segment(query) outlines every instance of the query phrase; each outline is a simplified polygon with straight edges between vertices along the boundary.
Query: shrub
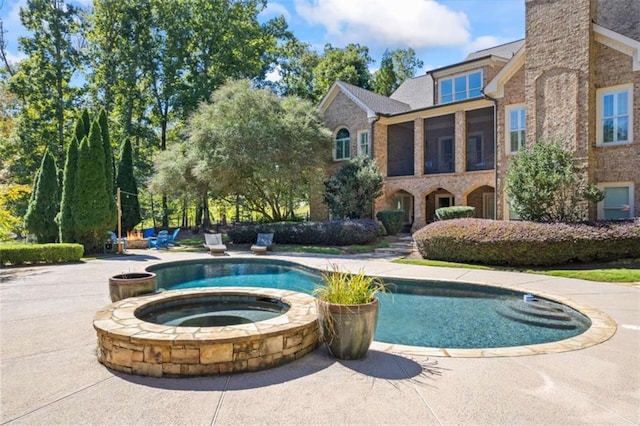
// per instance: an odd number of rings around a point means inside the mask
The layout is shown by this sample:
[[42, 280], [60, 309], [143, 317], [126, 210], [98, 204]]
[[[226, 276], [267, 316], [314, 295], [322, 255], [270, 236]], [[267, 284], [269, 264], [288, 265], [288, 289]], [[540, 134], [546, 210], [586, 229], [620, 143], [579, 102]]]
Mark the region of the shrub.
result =
[[601, 261], [640, 257], [640, 218], [633, 221], [586, 222], [569, 224], [563, 223], [541, 223], [513, 221], [499, 221], [479, 219], [457, 219], [435, 222], [426, 226], [413, 235], [422, 257], [436, 260], [503, 265], [535, 265], [542, 266], [563, 264], [574, 261], [584, 262]]
[[12, 244], [0, 245], [0, 264], [5, 265], [9, 264], [14, 265], [21, 265], [27, 263], [53, 263], [79, 261], [83, 254], [83, 246], [79, 244], [62, 243], [60, 244]]
[[376, 218], [381, 221], [386, 231], [387, 235], [394, 235], [398, 233], [402, 227], [403, 223], [404, 215], [404, 210], [385, 210], [377, 212]]
[[461, 218], [472, 218], [475, 213], [475, 207], [469, 206], [453, 206], [447, 207], [440, 208], [436, 210], [436, 217], [440, 220], [445, 220]]
[[35, 178], [32, 195], [27, 212], [25, 216], [25, 226], [29, 232], [36, 235], [38, 242], [43, 243], [51, 243], [56, 241], [58, 237], [58, 226], [55, 220], [59, 205], [59, 189], [56, 162], [51, 154], [47, 149], [44, 155], [40, 167]]
[[254, 242], [258, 233], [274, 233], [274, 243], [279, 244], [305, 244], [339, 246], [370, 243], [378, 237], [379, 224], [374, 220], [368, 219], [349, 220], [320, 222], [284, 222], [238, 226], [228, 230], [228, 235], [233, 243], [240, 244]]

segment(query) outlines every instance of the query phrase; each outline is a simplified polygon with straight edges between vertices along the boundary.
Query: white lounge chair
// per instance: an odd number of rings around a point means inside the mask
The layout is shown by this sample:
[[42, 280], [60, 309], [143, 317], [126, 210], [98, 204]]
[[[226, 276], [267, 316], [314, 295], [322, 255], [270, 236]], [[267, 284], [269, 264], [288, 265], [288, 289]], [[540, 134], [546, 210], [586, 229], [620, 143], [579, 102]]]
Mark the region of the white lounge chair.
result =
[[219, 233], [213, 234], [204, 233], [205, 240], [204, 247], [208, 250], [210, 254], [215, 255], [221, 255], [225, 253], [227, 249], [226, 245], [222, 243], [222, 234]]
[[272, 249], [273, 245], [273, 241], [274, 233], [258, 233], [256, 244], [251, 246], [251, 250], [254, 254], [258, 255], [262, 255], [266, 254], [267, 250]]

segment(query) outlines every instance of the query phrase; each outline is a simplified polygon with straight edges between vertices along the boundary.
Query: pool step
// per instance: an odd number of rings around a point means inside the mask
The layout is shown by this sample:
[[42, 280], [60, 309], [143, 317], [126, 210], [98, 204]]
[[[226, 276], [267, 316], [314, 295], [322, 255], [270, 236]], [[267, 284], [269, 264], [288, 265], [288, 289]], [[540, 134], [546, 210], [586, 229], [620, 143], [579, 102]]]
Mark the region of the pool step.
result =
[[558, 306], [556, 306], [551, 302], [536, 300], [531, 302], [517, 301], [503, 304], [496, 308], [496, 312], [501, 316], [508, 319], [525, 324], [530, 325], [547, 328], [569, 330], [574, 330], [579, 326], [571, 315]]

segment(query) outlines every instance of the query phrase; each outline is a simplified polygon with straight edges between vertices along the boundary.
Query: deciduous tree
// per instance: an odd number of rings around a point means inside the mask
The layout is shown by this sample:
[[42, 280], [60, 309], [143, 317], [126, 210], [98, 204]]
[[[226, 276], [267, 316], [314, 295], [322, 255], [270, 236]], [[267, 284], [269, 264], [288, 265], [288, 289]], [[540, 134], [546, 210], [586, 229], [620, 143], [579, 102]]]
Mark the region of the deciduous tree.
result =
[[587, 184], [583, 168], [576, 164], [571, 151], [564, 150], [559, 142], [539, 141], [525, 150], [521, 150], [510, 162], [506, 180], [506, 192], [512, 209], [518, 214], [521, 219], [535, 221], [550, 221], [573, 222], [587, 219], [588, 201], [595, 202], [602, 200], [603, 194], [597, 187]]

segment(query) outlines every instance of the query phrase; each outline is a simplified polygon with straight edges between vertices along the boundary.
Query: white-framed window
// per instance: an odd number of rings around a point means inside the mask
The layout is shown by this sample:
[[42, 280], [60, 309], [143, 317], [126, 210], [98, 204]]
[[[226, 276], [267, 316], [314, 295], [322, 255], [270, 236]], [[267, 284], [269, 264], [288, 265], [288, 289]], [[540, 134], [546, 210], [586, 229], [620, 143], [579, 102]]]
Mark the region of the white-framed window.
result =
[[345, 128], [340, 128], [336, 134], [335, 143], [334, 160], [344, 160], [350, 158], [350, 135], [349, 131]]
[[512, 155], [517, 153], [521, 149], [525, 147], [526, 127], [526, 110], [524, 104], [519, 105], [513, 105], [507, 106], [505, 110], [506, 126], [506, 153]]
[[367, 131], [358, 131], [357, 135], [358, 139], [358, 155], [367, 156], [369, 156], [370, 151], [369, 142], [369, 132]]
[[634, 217], [634, 182], [612, 182], [610, 183], [601, 183], [597, 186], [604, 192], [604, 200], [598, 203], [598, 218], [606, 220], [627, 219]]
[[633, 133], [633, 85], [630, 84], [597, 89], [597, 103], [596, 107], [597, 113], [597, 145], [602, 146], [606, 146], [632, 143]]
[[506, 192], [504, 195], [504, 207], [503, 211], [505, 220], [521, 220], [521, 217], [518, 215], [513, 207], [511, 202], [507, 199]]
[[441, 172], [454, 172], [454, 139], [450, 135], [445, 137], [440, 137], [438, 140], [439, 147], [438, 152], [438, 170]]
[[483, 78], [482, 70], [472, 72], [451, 77], [441, 79], [439, 85], [440, 104], [468, 99], [482, 96], [482, 84]]

